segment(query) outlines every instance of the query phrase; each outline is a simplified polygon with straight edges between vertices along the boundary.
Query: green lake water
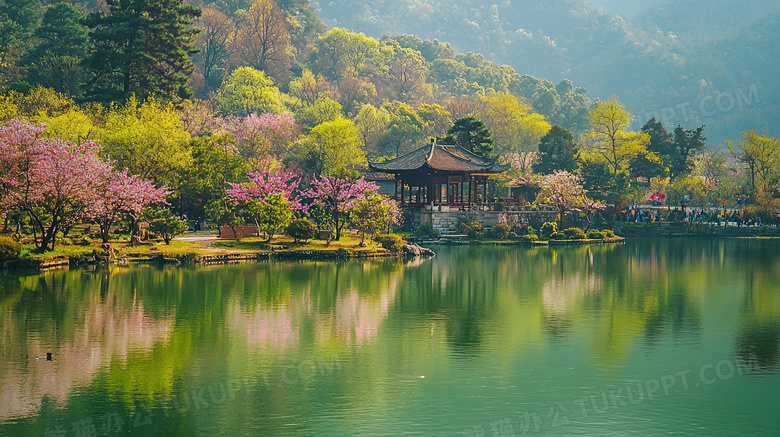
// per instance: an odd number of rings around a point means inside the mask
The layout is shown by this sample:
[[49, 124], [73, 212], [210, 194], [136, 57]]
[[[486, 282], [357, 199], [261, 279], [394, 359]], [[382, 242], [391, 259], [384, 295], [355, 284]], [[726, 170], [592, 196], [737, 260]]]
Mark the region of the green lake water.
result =
[[401, 436], [780, 436], [780, 240], [701, 240], [631, 241], [623, 245], [548, 248], [436, 247], [435, 259], [334, 262], [289, 262], [187, 267], [132, 266], [33, 273], [0, 272], [0, 436]]

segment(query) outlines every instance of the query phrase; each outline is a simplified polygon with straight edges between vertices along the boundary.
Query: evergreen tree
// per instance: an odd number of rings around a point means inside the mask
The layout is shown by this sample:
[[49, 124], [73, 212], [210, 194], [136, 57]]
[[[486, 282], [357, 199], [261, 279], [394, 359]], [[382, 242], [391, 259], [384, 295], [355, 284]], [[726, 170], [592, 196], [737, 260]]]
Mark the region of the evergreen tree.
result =
[[472, 117], [466, 117], [457, 120], [453, 126], [447, 132], [447, 136], [443, 141], [444, 144], [456, 144], [480, 156], [489, 158], [494, 148], [494, 143], [493, 134], [488, 130], [483, 122]]
[[89, 97], [96, 100], [123, 101], [134, 93], [143, 98], [153, 93], [167, 100], [187, 99], [192, 93], [187, 83], [195, 67], [189, 56], [194, 53], [192, 36], [198, 31], [191, 27], [194, 18], [201, 14], [198, 8], [184, 4], [182, 0], [107, 0], [109, 13], [92, 13], [85, 20], [95, 47], [85, 61], [85, 65], [92, 74], [90, 84]]
[[40, 17], [37, 11], [41, 3], [37, 0], [0, 0], [0, 87], [19, 77], [16, 62], [23, 51], [30, 46], [31, 37], [38, 24]]
[[571, 132], [561, 126], [555, 125], [551, 129], [541, 140], [538, 146], [539, 154], [537, 163], [533, 167], [535, 173], [550, 174], [557, 170], [561, 170], [569, 172], [573, 171], [577, 166], [577, 157], [578, 147]]
[[35, 36], [40, 40], [39, 45], [25, 55], [21, 62], [28, 67], [27, 80], [30, 84], [52, 88], [59, 92], [78, 96], [83, 76], [81, 63], [86, 54], [87, 30], [81, 23], [85, 17], [80, 11], [64, 1], [59, 1], [48, 9], [45, 13], [40, 27], [35, 32]]
[[678, 125], [673, 134], [671, 172], [672, 177], [689, 173], [690, 169], [690, 158], [704, 149], [707, 140], [703, 132], [705, 126], [690, 130], [686, 130], [681, 126]]

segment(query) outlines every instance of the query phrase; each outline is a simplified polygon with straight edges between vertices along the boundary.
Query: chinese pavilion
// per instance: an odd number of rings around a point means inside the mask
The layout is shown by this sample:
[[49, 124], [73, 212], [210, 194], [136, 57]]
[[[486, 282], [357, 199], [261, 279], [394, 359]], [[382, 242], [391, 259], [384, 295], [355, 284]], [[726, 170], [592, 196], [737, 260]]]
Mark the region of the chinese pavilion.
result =
[[443, 205], [456, 207], [462, 209], [468, 209], [474, 204], [487, 203], [488, 176], [508, 170], [509, 166], [499, 165], [495, 161], [481, 157], [458, 145], [441, 145], [432, 140], [429, 145], [421, 147], [409, 153], [391, 160], [369, 164], [371, 171], [393, 174], [395, 178], [395, 197], [403, 206], [420, 207], [427, 205]]

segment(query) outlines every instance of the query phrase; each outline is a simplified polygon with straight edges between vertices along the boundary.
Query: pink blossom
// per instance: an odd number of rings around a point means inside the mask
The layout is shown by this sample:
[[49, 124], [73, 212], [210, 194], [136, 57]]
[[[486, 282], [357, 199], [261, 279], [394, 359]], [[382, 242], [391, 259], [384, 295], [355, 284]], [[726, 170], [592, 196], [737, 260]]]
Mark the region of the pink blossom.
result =
[[157, 188], [150, 181], [141, 179], [135, 175], [128, 175], [128, 170], [116, 171], [109, 168], [98, 176], [94, 189], [94, 198], [90, 205], [88, 215], [100, 225], [103, 241], [107, 242], [111, 225], [128, 215], [137, 215], [145, 205], [162, 202], [170, 192], [165, 186]]
[[43, 137], [44, 125], [33, 126], [16, 118], [0, 126], [0, 191], [5, 205], [18, 208], [28, 214], [35, 228], [41, 232], [40, 247], [45, 250], [54, 245], [57, 230], [68, 228], [87, 215], [89, 208], [96, 200], [95, 187], [99, 176], [110, 170], [110, 166], [98, 157], [100, 146], [90, 140], [78, 145], [58, 138], [48, 139]]
[[310, 198], [330, 211], [336, 225], [336, 239], [340, 239], [341, 231], [345, 223], [343, 215], [355, 206], [357, 202], [365, 199], [364, 193], [368, 190], [378, 192], [378, 186], [371, 182], [367, 182], [363, 177], [355, 181], [351, 181], [347, 178], [341, 178], [334, 176], [322, 176], [312, 182], [312, 188], [303, 192], [301, 196]]
[[240, 184], [234, 183], [230, 183], [231, 188], [227, 192], [228, 196], [236, 203], [243, 203], [254, 200], [264, 203], [264, 199], [272, 195], [278, 194], [282, 194], [294, 209], [304, 209], [297, 199], [294, 195], [300, 182], [300, 176], [291, 171], [269, 170], [264, 170], [248, 174], [249, 182]]
[[221, 133], [228, 134], [235, 140], [245, 157], [255, 158], [268, 154], [278, 154], [286, 152], [291, 141], [298, 136], [299, 129], [292, 115], [286, 114], [264, 114], [260, 115], [254, 114], [244, 117], [229, 117], [217, 119]]

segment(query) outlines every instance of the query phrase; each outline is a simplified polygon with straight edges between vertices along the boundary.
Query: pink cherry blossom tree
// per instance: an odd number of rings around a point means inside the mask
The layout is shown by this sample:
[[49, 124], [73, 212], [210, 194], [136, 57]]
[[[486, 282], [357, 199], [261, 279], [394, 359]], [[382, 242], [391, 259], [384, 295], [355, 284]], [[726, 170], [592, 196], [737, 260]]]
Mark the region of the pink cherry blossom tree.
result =
[[4, 204], [25, 212], [31, 219], [37, 246], [44, 252], [55, 247], [57, 232], [87, 215], [89, 207], [95, 200], [95, 185], [97, 176], [111, 170], [110, 166], [98, 157], [100, 146], [90, 141], [77, 144], [57, 138], [44, 138], [44, 125], [35, 126], [15, 118], [0, 126], [0, 185]]
[[236, 184], [238, 183], [228, 183], [232, 187], [227, 190], [227, 194], [234, 202], [239, 203], [254, 200], [262, 202], [267, 198], [273, 195], [282, 194], [285, 200], [291, 203], [292, 207], [296, 209], [302, 209], [295, 195], [300, 181], [300, 176], [293, 171], [273, 169], [275, 170], [264, 170], [251, 173], [247, 175], [250, 182]]
[[565, 171], [557, 171], [553, 173], [545, 176], [541, 184], [541, 191], [538, 198], [541, 200], [546, 199], [559, 210], [559, 224], [562, 224], [566, 212], [579, 205], [581, 198], [586, 194], [578, 176], [569, 173]]
[[607, 206], [600, 202], [595, 200], [591, 200], [586, 194], [581, 199], [580, 205], [582, 209], [585, 213], [588, 225], [585, 231], [591, 228], [592, 222], [592, 215], [596, 212], [605, 210]]
[[88, 214], [90, 218], [97, 222], [100, 227], [103, 244], [109, 241], [109, 230], [112, 225], [126, 216], [131, 215], [135, 218], [139, 215], [144, 206], [149, 204], [163, 202], [165, 198], [170, 192], [165, 186], [155, 187], [150, 181], [142, 179], [135, 175], [128, 175], [128, 170], [120, 171], [109, 169], [97, 176], [94, 187], [94, 198], [89, 208]]
[[367, 190], [378, 192], [378, 187], [373, 183], [367, 182], [363, 177], [354, 181], [347, 177], [329, 176], [324, 175], [312, 181], [312, 188], [304, 192], [303, 196], [313, 199], [315, 203], [322, 205], [331, 215], [334, 225], [336, 233], [336, 240], [340, 240], [341, 232], [348, 220], [350, 210], [354, 208], [358, 202], [365, 199], [365, 193]]
[[249, 182], [239, 184], [230, 183], [231, 188], [227, 192], [228, 198], [245, 209], [246, 213], [251, 216], [259, 230], [267, 235], [269, 243], [274, 232], [284, 228], [288, 222], [292, 220], [293, 216], [292, 210], [305, 210], [297, 197], [297, 190], [300, 178], [296, 173], [288, 170], [273, 169], [260, 171], [248, 174]]

